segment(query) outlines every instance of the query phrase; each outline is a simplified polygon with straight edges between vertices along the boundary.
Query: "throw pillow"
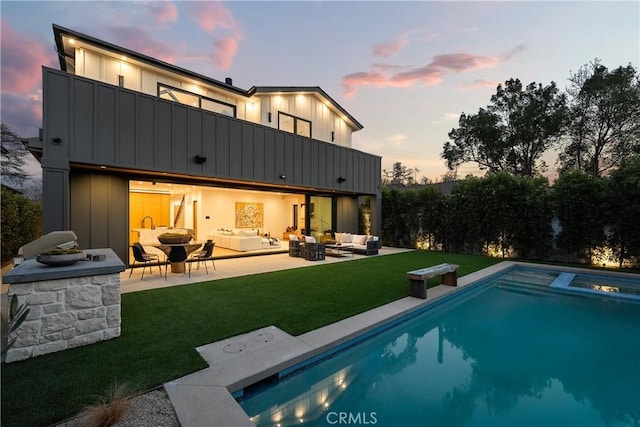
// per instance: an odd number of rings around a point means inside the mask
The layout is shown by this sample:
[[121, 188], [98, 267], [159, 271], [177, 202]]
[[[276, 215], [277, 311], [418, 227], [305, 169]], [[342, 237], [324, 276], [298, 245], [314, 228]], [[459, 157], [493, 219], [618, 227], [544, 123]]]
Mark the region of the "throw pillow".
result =
[[305, 243], [316, 243], [316, 241], [314, 237], [310, 236], [305, 236]]
[[366, 235], [353, 235], [352, 239], [352, 243], [354, 244], [361, 245], [365, 245], [366, 243]]
[[344, 233], [341, 240], [342, 243], [352, 243], [352, 235], [349, 233]]

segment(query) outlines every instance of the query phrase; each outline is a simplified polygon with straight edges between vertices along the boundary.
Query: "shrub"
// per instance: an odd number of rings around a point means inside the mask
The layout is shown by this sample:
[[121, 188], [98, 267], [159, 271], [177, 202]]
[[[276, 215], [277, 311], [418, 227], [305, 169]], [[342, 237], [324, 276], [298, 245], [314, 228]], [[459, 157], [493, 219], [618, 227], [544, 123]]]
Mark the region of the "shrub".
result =
[[1, 195], [2, 199], [1, 204], [1, 215], [2, 227], [1, 234], [2, 238], [1, 245], [1, 258], [3, 264], [11, 259], [17, 252], [20, 247], [38, 238], [42, 233], [42, 208], [40, 204], [31, 200], [25, 196], [3, 187], [2, 186]]

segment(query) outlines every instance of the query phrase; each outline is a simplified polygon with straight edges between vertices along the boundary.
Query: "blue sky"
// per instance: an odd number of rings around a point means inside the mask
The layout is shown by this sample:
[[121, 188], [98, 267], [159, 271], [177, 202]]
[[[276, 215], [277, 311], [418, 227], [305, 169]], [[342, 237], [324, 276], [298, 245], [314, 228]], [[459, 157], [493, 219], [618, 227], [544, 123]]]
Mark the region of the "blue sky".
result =
[[[246, 89], [254, 85], [291, 85], [320, 86], [365, 126], [353, 136], [353, 148], [383, 156], [383, 168], [390, 169], [394, 161], [419, 170], [418, 179], [423, 175], [434, 180], [447, 171], [439, 153], [462, 112], [473, 113], [488, 104], [497, 84], [513, 77], [526, 84], [533, 81], [547, 85], [553, 80], [563, 90], [571, 72], [598, 57], [609, 68], [630, 64], [638, 69], [640, 52], [640, 1], [608, 2], [422, 1], [401, 2], [337, 1], [311, 2], [236, 1], [228, 2], [197, 1], [53, 2], [1, 1], [2, 120], [21, 136], [35, 136], [41, 124], [41, 65], [59, 68], [54, 47], [51, 23], [55, 23], [218, 79], [232, 77], [235, 85]], [[461, 175], [475, 171], [474, 164], [459, 169]], [[547, 161], [552, 167], [556, 156], [550, 153]]]

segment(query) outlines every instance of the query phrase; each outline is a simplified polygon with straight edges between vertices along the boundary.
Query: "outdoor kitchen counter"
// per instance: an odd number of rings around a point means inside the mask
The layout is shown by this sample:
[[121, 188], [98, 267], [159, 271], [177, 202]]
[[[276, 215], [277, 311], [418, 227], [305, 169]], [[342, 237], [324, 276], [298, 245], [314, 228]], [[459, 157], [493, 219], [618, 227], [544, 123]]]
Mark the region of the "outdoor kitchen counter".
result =
[[15, 283], [38, 282], [38, 281], [102, 275], [123, 272], [126, 268], [124, 264], [111, 248], [101, 248], [99, 249], [85, 249], [84, 252], [93, 256], [104, 255], [105, 259], [101, 261], [82, 260], [73, 265], [56, 267], [50, 266], [37, 262], [35, 258], [26, 260], [16, 267], [12, 269], [2, 277], [3, 283], [13, 284]]

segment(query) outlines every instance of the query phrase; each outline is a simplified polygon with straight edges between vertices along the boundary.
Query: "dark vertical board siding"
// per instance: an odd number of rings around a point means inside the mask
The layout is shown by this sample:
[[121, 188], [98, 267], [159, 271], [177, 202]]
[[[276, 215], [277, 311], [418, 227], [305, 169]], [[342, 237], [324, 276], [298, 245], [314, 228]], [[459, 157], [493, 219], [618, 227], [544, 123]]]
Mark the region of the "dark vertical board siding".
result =
[[129, 224], [129, 184], [127, 178], [112, 176], [110, 180], [110, 192], [111, 202], [109, 207], [110, 211], [109, 216], [109, 232], [108, 239], [109, 243], [108, 247], [112, 248], [124, 263], [128, 264]]
[[141, 167], [150, 169], [154, 167], [155, 135], [155, 101], [147, 97], [138, 97], [137, 114], [138, 118], [137, 127], [137, 145], [135, 163]]
[[254, 160], [255, 162], [254, 153], [254, 136], [253, 131], [255, 127], [254, 125], [247, 123], [242, 123], [241, 130], [241, 140], [239, 141], [241, 146], [241, 164], [240, 177], [246, 179], [255, 180]]
[[342, 151], [340, 147], [336, 146], [337, 147], [333, 147], [333, 173], [330, 178], [329, 186], [333, 188], [340, 188], [341, 184], [337, 184], [337, 179], [341, 174], [341, 153]]
[[[287, 157], [285, 147], [285, 139], [284, 134], [277, 132], [279, 133], [275, 133], [275, 172], [276, 180], [281, 182], [286, 183], [292, 179], [293, 171], [292, 158], [293, 160], [292, 152], [288, 160]], [[284, 174], [288, 177], [284, 180], [280, 179], [280, 174]]]
[[229, 152], [230, 137], [229, 120], [225, 117], [218, 116], [216, 119], [217, 127], [217, 135], [216, 142], [217, 156], [216, 160], [217, 174], [222, 177], [227, 177], [230, 175]]
[[265, 175], [265, 128], [257, 126], [254, 126], [253, 157], [254, 155], [253, 164], [253, 172], [254, 180], [259, 182], [263, 182], [266, 180]]
[[367, 179], [366, 172], [365, 163], [366, 165], [366, 159], [363, 153], [358, 152], [356, 153], [358, 161], [356, 169], [355, 169], [358, 174], [356, 178], [356, 182], [360, 185], [355, 189], [357, 192], [361, 192], [365, 191]]
[[352, 191], [354, 190], [354, 182], [355, 184], [354, 175], [354, 169], [355, 165], [354, 158], [354, 152], [350, 150], [344, 150], [346, 155], [346, 175], [342, 175], [346, 178], [346, 182], [345, 182], [347, 190]]
[[300, 168], [300, 164], [296, 162], [296, 159], [294, 147], [293, 135], [289, 134], [283, 134], [284, 146], [284, 166], [286, 169], [286, 180], [287, 184], [299, 182]]
[[205, 163], [204, 170], [205, 175], [210, 176], [215, 176], [217, 173], [217, 158], [216, 145], [217, 141], [216, 136], [216, 117], [217, 116], [205, 113], [203, 117], [204, 122], [203, 127], [203, 153], [207, 158], [207, 162]]
[[208, 162], [214, 160], [204, 154], [203, 145], [203, 126], [202, 122], [203, 114], [197, 110], [189, 109], [188, 112], [188, 139], [186, 144], [187, 148], [186, 152], [187, 170], [189, 174], [203, 174], [206, 162], [201, 164], [196, 163], [194, 159], [196, 155], [202, 155], [206, 157]]
[[162, 101], [156, 101], [156, 121], [155, 126], [156, 130], [154, 150], [150, 153], [154, 159], [154, 168], [171, 171], [172, 165], [172, 152], [171, 148], [172, 132], [172, 111], [173, 103]]
[[238, 179], [242, 177], [242, 124], [239, 122], [234, 120], [228, 119], [230, 128], [229, 145], [229, 161], [230, 165], [229, 176]]
[[181, 172], [187, 172], [188, 142], [188, 109], [184, 106], [174, 102], [172, 110], [172, 132], [167, 151], [171, 151], [171, 170], [178, 173]]
[[310, 143], [311, 154], [310, 155], [310, 162], [311, 176], [310, 185], [313, 187], [319, 187], [319, 162], [320, 164], [319, 157], [319, 143], [315, 141], [311, 140]]
[[95, 115], [95, 101], [94, 92], [96, 84], [84, 81], [73, 81], [73, 101], [74, 123], [72, 131], [73, 139], [72, 156], [82, 161], [93, 161], [93, 150]]
[[109, 247], [109, 229], [111, 225], [110, 220], [110, 211], [109, 207], [112, 202], [117, 202], [112, 200], [109, 183], [110, 181], [110, 176], [91, 175], [90, 181], [91, 190], [90, 197], [91, 206], [89, 219], [91, 226], [90, 248], [102, 248]]
[[[97, 126], [95, 138], [96, 144], [93, 151], [98, 155], [93, 160], [99, 163], [104, 163], [111, 164], [115, 163], [115, 146], [116, 124], [116, 107], [115, 88], [110, 86], [98, 85], [97, 90], [98, 95], [97, 98], [98, 104], [97, 113]], [[86, 143], [91, 144], [87, 139]]]
[[[47, 91], [48, 96], [46, 97], [45, 112], [43, 112], [43, 119], [46, 120], [46, 127], [47, 131], [44, 136], [43, 147], [43, 156], [45, 161], [52, 160], [57, 160], [68, 161], [70, 157], [73, 153], [70, 147], [75, 143], [71, 138], [70, 130], [73, 126], [74, 116], [71, 106], [71, 102], [73, 95], [73, 88], [70, 87], [72, 75], [66, 74], [48, 74], [46, 80], [44, 87]], [[62, 144], [52, 144], [53, 138], [61, 138]]]
[[[245, 121], [200, 110], [195, 108], [45, 68], [42, 87], [46, 89], [44, 120], [46, 129], [43, 162], [84, 162], [92, 164], [112, 164], [129, 168], [236, 179], [245, 181], [292, 185], [330, 191], [346, 191], [362, 194], [378, 194], [380, 179], [380, 158], [344, 147], [302, 137]], [[208, 157], [204, 164], [196, 164], [194, 158], [197, 153]], [[61, 138], [65, 144], [51, 144], [51, 138]], [[347, 180], [342, 183], [336, 182], [340, 175]], [[281, 172], [286, 174], [286, 180], [279, 179]]]
[[306, 186], [312, 186], [312, 179], [311, 177], [312, 173], [311, 160], [312, 162], [311, 153], [311, 148], [309, 144], [309, 140], [301, 138], [299, 146], [302, 150], [302, 184]]
[[116, 162], [119, 164], [130, 166], [135, 164], [135, 148], [137, 144], [136, 137], [136, 124], [138, 121], [136, 115], [136, 104], [137, 98], [134, 94], [126, 92], [121, 92], [118, 101], [118, 120], [117, 153]]
[[92, 208], [92, 200], [91, 175], [82, 173], [73, 173], [70, 178], [70, 192], [74, 195], [81, 195], [81, 197], [72, 197], [70, 203], [70, 229], [74, 231], [78, 237], [78, 243], [81, 249], [89, 249], [93, 247], [91, 244], [92, 232], [91, 222], [93, 213]]
[[275, 143], [275, 132], [270, 129], [265, 129], [264, 148], [264, 160], [265, 176], [265, 180], [273, 182], [279, 180], [277, 175], [279, 171], [277, 163]]
[[78, 236], [78, 241], [81, 249], [103, 248], [110, 247], [126, 263], [128, 259], [128, 230], [129, 194], [128, 179], [121, 177], [76, 172], [71, 177], [71, 191], [75, 194], [80, 194], [84, 197], [74, 197], [71, 201], [71, 228]]
[[318, 151], [317, 160], [318, 176], [318, 185], [321, 189], [327, 187], [327, 169], [328, 165], [327, 158], [327, 144], [317, 143]]

